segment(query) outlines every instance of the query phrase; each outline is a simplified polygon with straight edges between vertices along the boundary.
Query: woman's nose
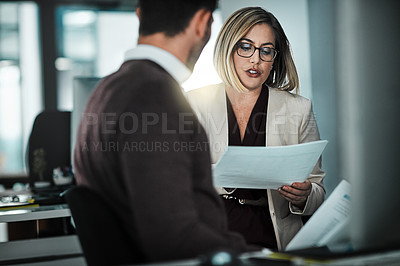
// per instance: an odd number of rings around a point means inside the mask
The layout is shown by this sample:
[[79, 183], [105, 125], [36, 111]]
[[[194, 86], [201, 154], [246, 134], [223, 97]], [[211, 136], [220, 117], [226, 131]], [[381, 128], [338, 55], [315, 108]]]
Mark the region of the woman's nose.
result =
[[250, 58], [250, 62], [253, 63], [258, 63], [260, 60], [259, 50], [255, 50], [255, 51], [251, 57]]

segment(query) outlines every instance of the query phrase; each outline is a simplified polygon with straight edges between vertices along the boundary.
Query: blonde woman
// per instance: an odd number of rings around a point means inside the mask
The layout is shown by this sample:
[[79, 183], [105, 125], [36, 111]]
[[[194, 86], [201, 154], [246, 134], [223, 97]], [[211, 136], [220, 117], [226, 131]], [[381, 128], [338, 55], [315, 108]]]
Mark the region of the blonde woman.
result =
[[[209, 137], [212, 159], [212, 163], [216, 163], [227, 145], [260, 146], [279, 146], [303, 143], [319, 140], [319, 133], [313, 113], [311, 102], [298, 94], [299, 84], [297, 72], [292, 57], [289, 42], [280, 24], [273, 14], [258, 7], [247, 7], [234, 12], [224, 24], [218, 36], [214, 53], [214, 64], [223, 83], [190, 91], [187, 96], [200, 121], [205, 128]], [[301, 183], [294, 183], [290, 186], [284, 186], [276, 190], [240, 189], [217, 188], [225, 204], [230, 229], [241, 233], [249, 244], [255, 244], [282, 251], [303, 225], [302, 217], [312, 215], [324, 200], [325, 190], [322, 181], [325, 174], [320, 168], [320, 160], [306, 181]]]

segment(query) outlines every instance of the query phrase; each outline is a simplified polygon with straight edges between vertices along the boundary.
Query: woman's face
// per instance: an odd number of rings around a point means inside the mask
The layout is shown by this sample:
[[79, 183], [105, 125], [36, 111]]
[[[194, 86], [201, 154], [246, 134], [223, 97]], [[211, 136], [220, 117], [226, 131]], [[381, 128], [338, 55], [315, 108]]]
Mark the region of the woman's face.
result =
[[[272, 68], [273, 62], [268, 62], [260, 60], [260, 50], [256, 49], [251, 57], [246, 58], [238, 55], [238, 49], [235, 48], [233, 58], [235, 69], [242, 84], [249, 90], [259, 89], [267, 79]], [[268, 24], [262, 23], [253, 26], [243, 38], [239, 42], [243, 48], [241, 53], [246, 52], [244, 49], [250, 49], [251, 45], [257, 48], [275, 48], [275, 37], [272, 28]]]

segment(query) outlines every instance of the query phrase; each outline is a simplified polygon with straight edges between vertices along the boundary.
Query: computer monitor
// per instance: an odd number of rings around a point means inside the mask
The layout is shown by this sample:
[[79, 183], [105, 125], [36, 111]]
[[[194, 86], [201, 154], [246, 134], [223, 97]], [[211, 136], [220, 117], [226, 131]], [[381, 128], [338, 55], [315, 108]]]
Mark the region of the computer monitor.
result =
[[75, 77], [73, 83], [73, 108], [71, 118], [71, 161], [73, 167], [73, 159], [74, 149], [76, 141], [77, 136], [77, 132], [81, 118], [85, 108], [88, 99], [94, 89], [101, 78], [97, 77]]

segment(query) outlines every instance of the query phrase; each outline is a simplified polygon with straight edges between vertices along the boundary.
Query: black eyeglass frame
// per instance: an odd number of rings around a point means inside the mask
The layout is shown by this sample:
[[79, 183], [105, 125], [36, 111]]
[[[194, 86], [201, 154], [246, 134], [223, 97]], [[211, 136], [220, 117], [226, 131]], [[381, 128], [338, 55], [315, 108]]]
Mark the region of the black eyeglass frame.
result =
[[[263, 47], [257, 47], [250, 43], [242, 42], [238, 42], [236, 45], [236, 52], [238, 55], [239, 56], [245, 58], [249, 58], [253, 56], [256, 50], [259, 50], [259, 57], [261, 61], [268, 62], [273, 62], [277, 55], [279, 51], [277, 49], [270, 47], [266, 47], [274, 51], [274, 58], [273, 56], [272, 60], [263, 60], [261, 57], [261, 48]], [[255, 48], [254, 49], [251, 55], [247, 56], [240, 55], [239, 53], [240, 45], [244, 43], [250, 45]]]

